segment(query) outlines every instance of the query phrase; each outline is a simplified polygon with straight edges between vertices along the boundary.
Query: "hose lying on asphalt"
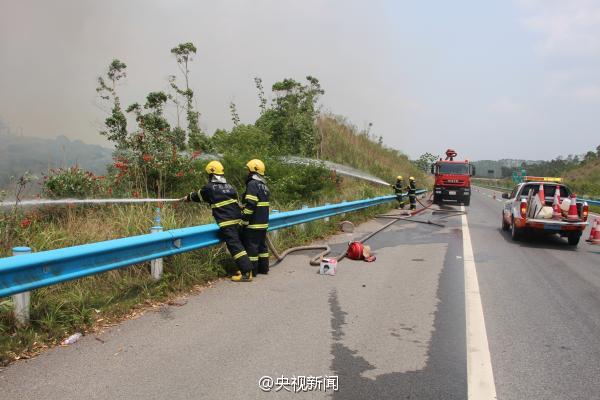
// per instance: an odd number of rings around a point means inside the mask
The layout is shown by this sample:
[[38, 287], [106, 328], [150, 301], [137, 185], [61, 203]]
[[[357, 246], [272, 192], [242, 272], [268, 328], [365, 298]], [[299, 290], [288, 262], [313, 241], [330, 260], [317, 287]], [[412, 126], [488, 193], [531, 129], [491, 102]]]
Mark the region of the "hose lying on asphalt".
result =
[[316, 266], [320, 265], [321, 258], [325, 256], [331, 252], [331, 249], [329, 245], [322, 245], [300, 246], [291, 248], [284, 251], [283, 253], [279, 254], [271, 240], [267, 235], [267, 244], [270, 250], [270, 253], [274, 255], [276, 259], [275, 263], [271, 265], [271, 267], [276, 265], [284, 259], [288, 255], [293, 252], [309, 250], [324, 250], [312, 258], [311, 257], [310, 264]]
[[[271, 253], [275, 256], [276, 260], [271, 266], [275, 266], [285, 259], [288, 255], [294, 252], [310, 250], [324, 250], [310, 259], [310, 265], [319, 267], [321, 259], [331, 252], [330, 246], [326, 244], [322, 245], [314, 245], [294, 247], [286, 250], [280, 254], [275, 247], [268, 235], [267, 236], [266, 241]], [[407, 219], [405, 218], [393, 218], [393, 220], [356, 241], [363, 243], [378, 233], [386, 229], [401, 219]], [[423, 208], [411, 212], [411, 217], [423, 211], [431, 206], [431, 204], [429, 204]], [[339, 263], [339, 261], [346, 257], [347, 254], [345, 250], [343, 253], [335, 257]], [[422, 222], [421, 220], [416, 222]], [[423, 204], [419, 201], [422, 206]]]
[[445, 227], [445, 225], [429, 220], [419, 220], [413, 219], [409, 217], [403, 217], [391, 215], [377, 215], [376, 218], [394, 219], [403, 221], [420, 223], [424, 224], [435, 225], [441, 227]]

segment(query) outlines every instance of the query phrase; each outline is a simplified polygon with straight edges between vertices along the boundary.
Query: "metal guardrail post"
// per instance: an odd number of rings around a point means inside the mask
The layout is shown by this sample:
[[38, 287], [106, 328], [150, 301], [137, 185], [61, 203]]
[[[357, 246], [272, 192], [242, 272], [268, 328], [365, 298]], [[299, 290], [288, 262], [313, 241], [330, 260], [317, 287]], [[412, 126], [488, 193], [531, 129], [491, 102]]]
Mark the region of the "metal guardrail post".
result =
[[[28, 325], [30, 318], [30, 299], [31, 291], [24, 292], [18, 293], [12, 296], [12, 300], [14, 308], [14, 314], [18, 324], [23, 325]], [[31, 253], [31, 248], [27, 247], [14, 247], [12, 250], [14, 256], [18, 256], [27, 254]]]
[[[159, 258], [151, 260], [151, 273], [152, 279], [156, 280], [160, 280], [162, 276], [163, 272], [163, 258]], [[155, 233], [162, 232], [163, 228], [161, 224], [161, 219], [160, 208], [157, 206], [154, 221], [154, 225], [151, 229], [151, 233]]]
[[[306, 231], [306, 223], [303, 223], [299, 225], [299, 229], [304, 232]], [[306, 205], [302, 205], [301, 209], [303, 210], [308, 209], [308, 206]]]
[[[325, 217], [324, 220], [327, 223], [329, 223], [330, 219], [330, 217]], [[331, 204], [332, 203], [327, 203], [329, 202], [325, 203], [325, 206], [330, 206]]]
[[[269, 232], [271, 236], [271, 239], [275, 240], [277, 238], [279, 231], [275, 230]], [[279, 210], [275, 209], [271, 209], [271, 214], [278, 214], [279, 212]]]

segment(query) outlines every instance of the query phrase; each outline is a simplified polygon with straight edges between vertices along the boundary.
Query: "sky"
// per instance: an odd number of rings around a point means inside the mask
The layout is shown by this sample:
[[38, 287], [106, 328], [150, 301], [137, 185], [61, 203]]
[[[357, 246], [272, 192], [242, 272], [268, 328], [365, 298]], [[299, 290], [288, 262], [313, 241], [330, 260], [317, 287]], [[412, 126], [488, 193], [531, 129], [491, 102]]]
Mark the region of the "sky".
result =
[[[415, 158], [424, 153], [442, 154], [448, 146], [457, 150], [460, 156], [471, 160], [508, 158], [549, 159], [559, 155], [582, 154], [600, 144], [600, 0], [456, 0], [450, 1], [256, 0], [248, 1], [151, 0], [0, 0], [0, 131], [42, 137], [62, 135], [87, 142], [109, 145], [99, 133], [108, 108], [95, 92], [97, 77], [105, 72], [110, 61], [116, 57], [127, 64], [127, 78], [118, 89], [124, 105], [142, 101], [148, 92], [168, 89], [168, 76], [179, 72], [169, 49], [182, 42], [192, 41], [199, 50], [191, 66], [191, 78], [203, 129], [209, 133], [232, 126], [228, 103], [235, 102], [243, 123], [254, 123], [259, 111], [253, 77], [261, 77], [266, 89], [282, 78], [304, 79], [308, 74], [319, 78], [325, 93], [320, 102], [323, 111], [343, 115], [361, 130], [372, 124], [371, 133], [383, 137], [384, 143]], [[174, 107], [166, 111], [174, 123]]]

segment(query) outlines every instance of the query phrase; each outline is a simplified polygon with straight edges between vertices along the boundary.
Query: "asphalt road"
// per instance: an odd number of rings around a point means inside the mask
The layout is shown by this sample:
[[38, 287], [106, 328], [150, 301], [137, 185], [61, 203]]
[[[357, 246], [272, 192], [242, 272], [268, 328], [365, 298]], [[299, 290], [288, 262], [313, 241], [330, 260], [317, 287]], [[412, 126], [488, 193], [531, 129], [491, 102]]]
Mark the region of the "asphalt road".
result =
[[576, 249], [568, 245], [566, 240], [557, 236], [534, 238], [526, 242], [512, 242], [509, 233], [500, 230], [502, 202], [489, 197], [491, 191], [481, 189], [473, 198], [469, 212], [469, 221], [486, 323], [498, 399], [599, 399], [600, 393], [600, 246], [591, 246], [583, 240], [589, 236], [589, 226]]
[[[223, 281], [188, 299], [184, 307], [168, 306], [126, 322], [101, 335], [102, 342], [89, 335], [72, 346], [51, 350], [34, 359], [17, 362], [0, 373], [0, 399], [266, 399], [273, 398], [394, 399], [459, 399], [480, 398], [485, 389], [495, 390], [499, 399], [589, 399], [600, 398], [600, 247], [581, 243], [578, 249], [569, 248], [564, 239], [539, 239], [529, 243], [516, 243], [500, 230], [500, 203], [483, 193], [475, 192], [466, 218], [427, 211], [414, 218], [442, 221], [445, 227], [400, 221], [368, 242], [378, 257], [374, 263], [342, 260], [336, 276], [319, 276], [305, 254], [294, 255], [251, 284], [239, 284]], [[360, 237], [388, 221], [374, 220], [360, 226], [354, 234], [342, 234], [330, 239], [335, 254], [343, 250], [350, 239]], [[291, 394], [292, 382], [328, 376], [331, 385], [337, 375], [337, 392], [322, 382], [321, 389]], [[280, 391], [262, 392], [257, 382], [265, 375], [280, 381]]]

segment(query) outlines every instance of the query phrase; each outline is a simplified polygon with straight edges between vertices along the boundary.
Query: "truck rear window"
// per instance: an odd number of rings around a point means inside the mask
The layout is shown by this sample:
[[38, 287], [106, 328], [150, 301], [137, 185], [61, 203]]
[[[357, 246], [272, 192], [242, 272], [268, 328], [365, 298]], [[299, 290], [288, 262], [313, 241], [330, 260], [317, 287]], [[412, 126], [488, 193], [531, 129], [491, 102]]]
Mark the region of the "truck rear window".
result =
[[[528, 196], [529, 190], [532, 189], [534, 194], [538, 194], [540, 184], [528, 184], [523, 187], [521, 192], [521, 196], [524, 197]], [[546, 197], [554, 197], [557, 185], [544, 184], [544, 193]], [[560, 194], [561, 199], [569, 196], [570, 194], [569, 190], [564, 186], [558, 186], [560, 189], [559, 196]]]

